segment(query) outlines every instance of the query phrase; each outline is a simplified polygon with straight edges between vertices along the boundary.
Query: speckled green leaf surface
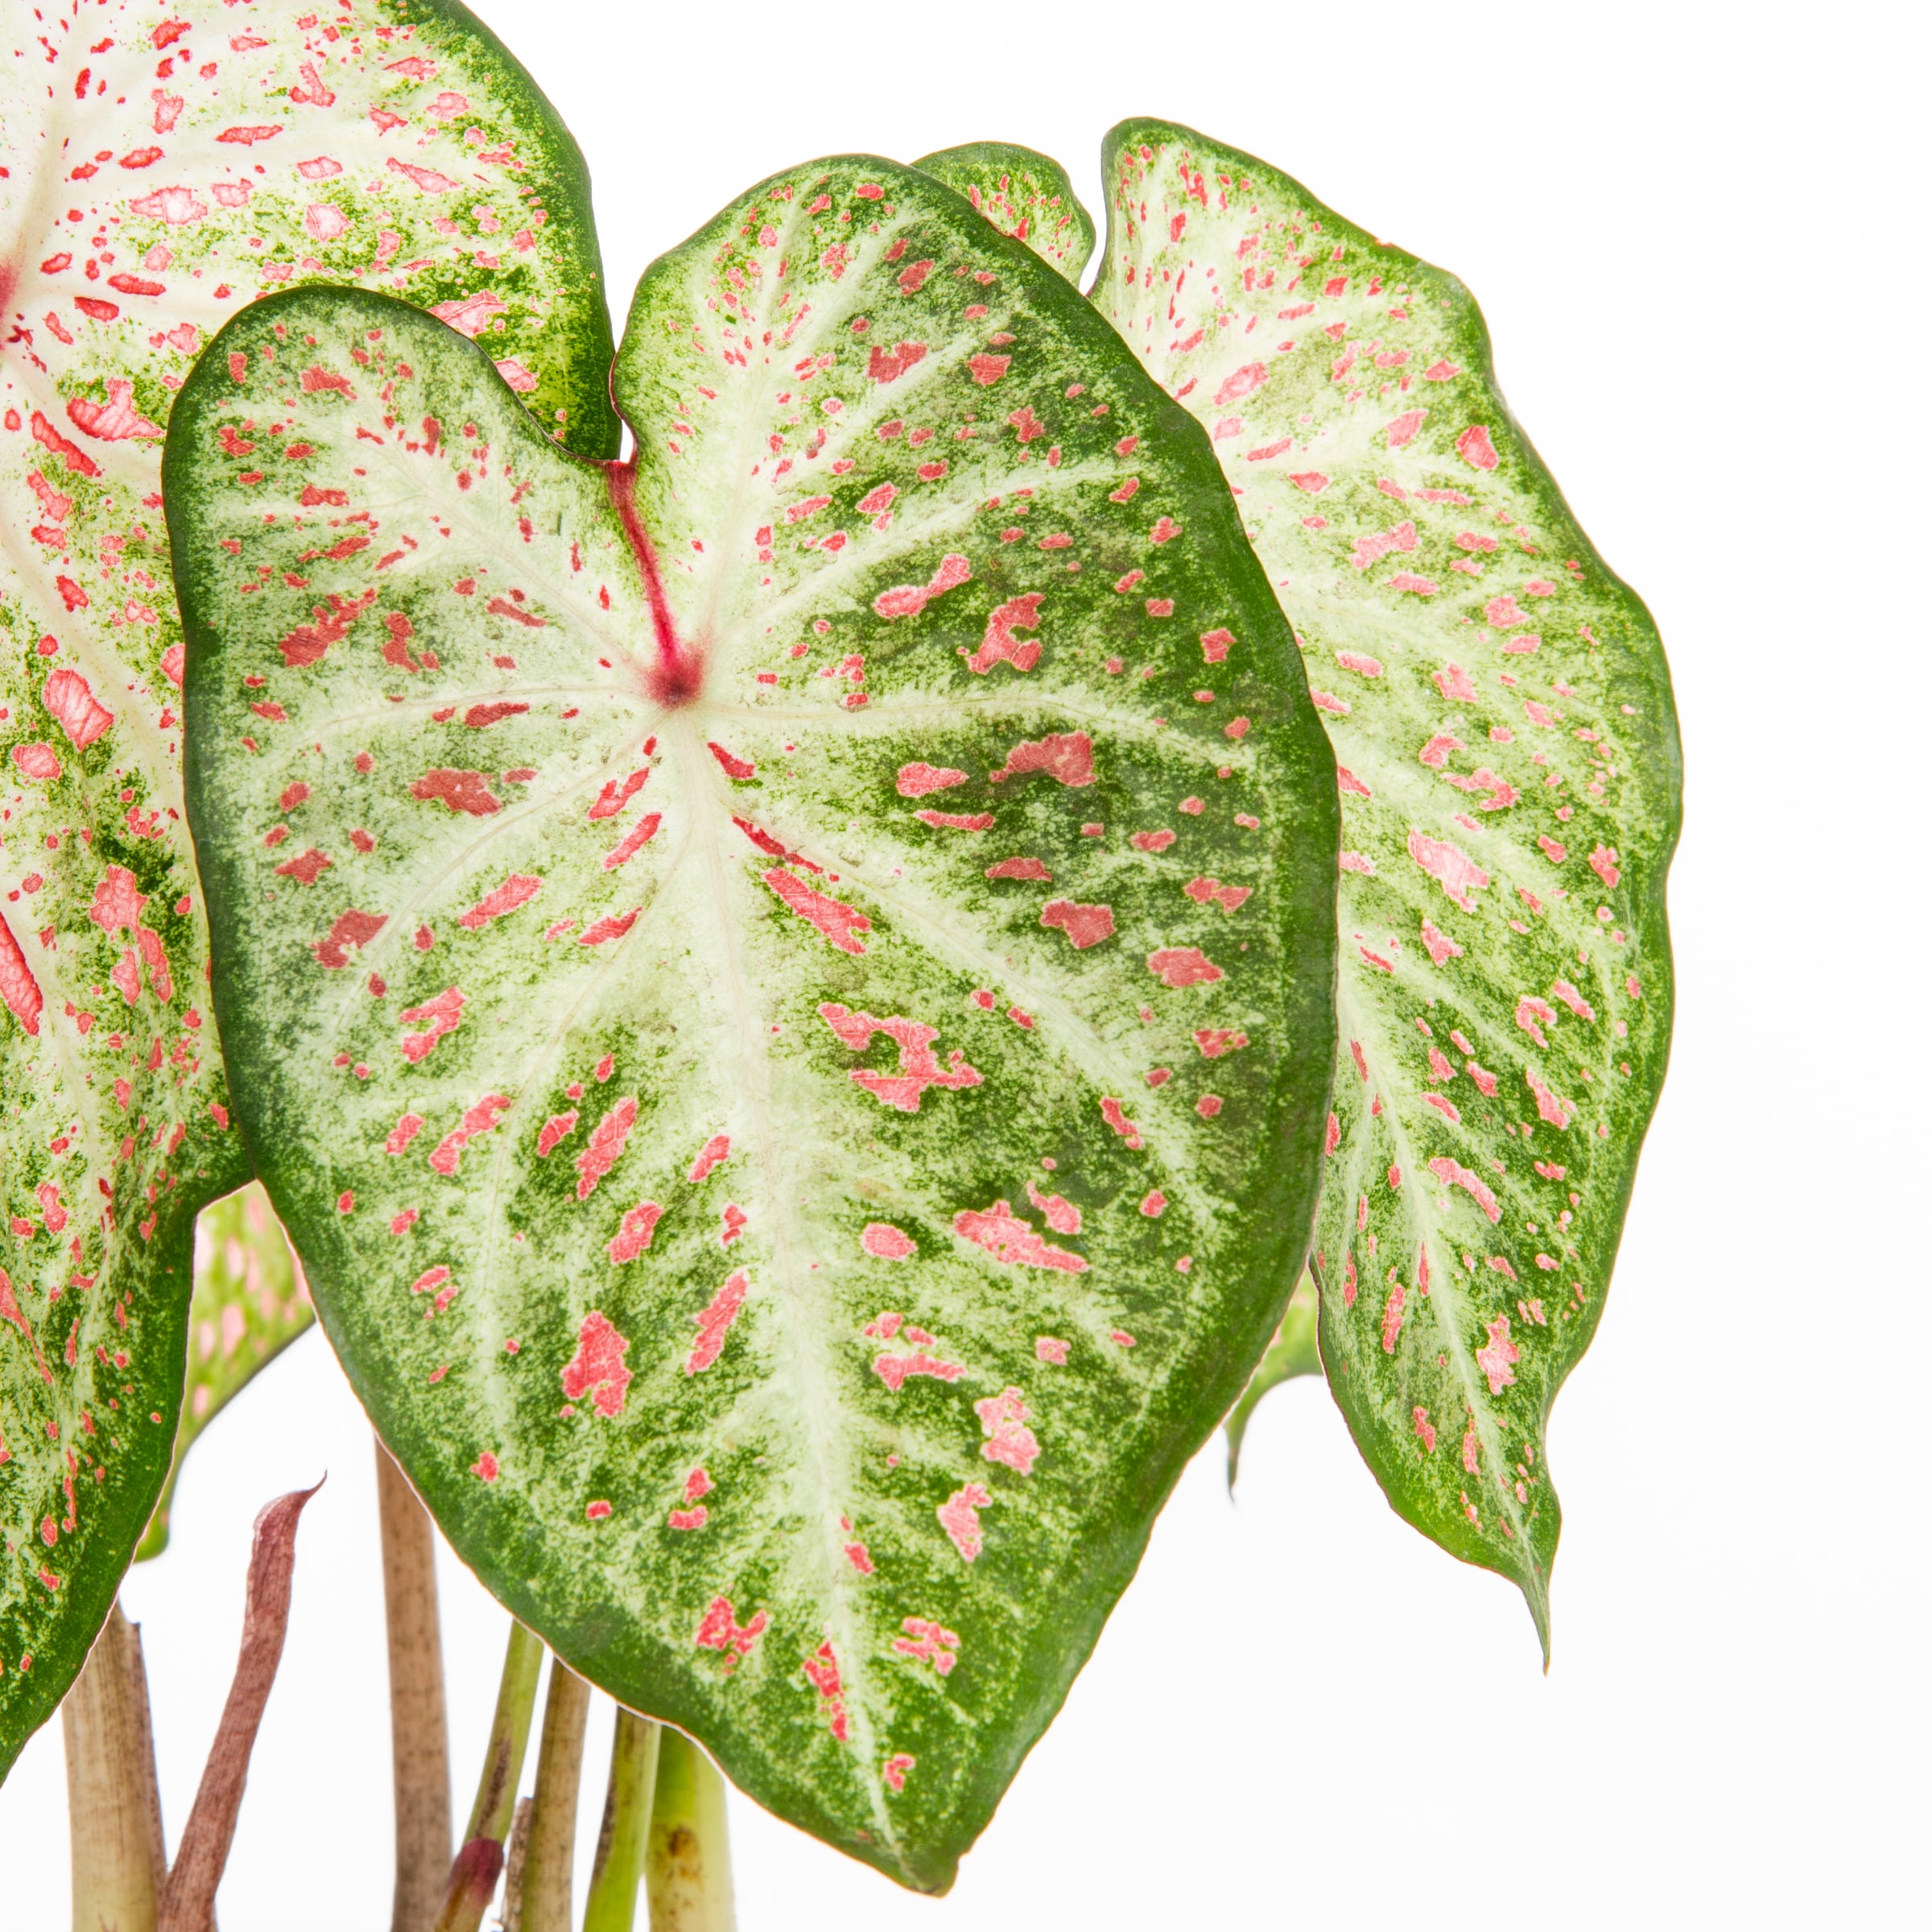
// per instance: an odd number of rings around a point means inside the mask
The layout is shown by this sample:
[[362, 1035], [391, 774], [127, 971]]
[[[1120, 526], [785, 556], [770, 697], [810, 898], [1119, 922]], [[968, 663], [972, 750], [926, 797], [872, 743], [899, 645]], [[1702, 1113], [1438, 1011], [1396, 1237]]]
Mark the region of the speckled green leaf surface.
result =
[[[238, 317], [191, 378], [168, 448], [169, 513], [189, 615], [190, 808], [217, 932], [215, 993], [250, 1147], [306, 1265], [320, 1315], [378, 1426], [464, 1558], [577, 1670], [698, 1738], [760, 1802], [912, 1886], [942, 1890], [1088, 1651], [1172, 1484], [1265, 1349], [1306, 1248], [1332, 1063], [1334, 770], [1292, 644], [1203, 439], [1067, 283], [931, 179], [879, 160], [818, 162], [762, 184], [643, 278], [614, 385], [639, 442], [634, 468], [574, 464], [535, 433], [475, 347], [416, 313], [361, 295], [292, 294]], [[222, 438], [272, 418], [308, 448], [299, 477], [345, 503], [305, 513], [293, 473], [244, 485]], [[381, 506], [381, 542], [358, 551], [336, 535], [360, 506]]]
[[1341, 770], [1340, 1060], [1316, 1244], [1323, 1359], [1355, 1437], [1397, 1511], [1451, 1552], [1519, 1582], [1548, 1649], [1547, 1586], [1560, 1519], [1543, 1452], [1547, 1411], [1599, 1319], [1642, 1138], [1666, 1070], [1672, 1002], [1664, 883], [1679, 823], [1681, 761], [1668, 674], [1649, 613], [1594, 551], [1500, 395], [1480, 313], [1459, 282], [1342, 219], [1274, 167], [1184, 129], [1150, 121], [1117, 127], [1105, 146], [1110, 232], [1094, 299], [1156, 377], [1208, 427], [1258, 555], [1295, 629]]
[[300, 1270], [260, 1183], [251, 1181], [246, 1187], [203, 1210], [196, 1224], [187, 1369], [172, 1465], [159, 1502], [135, 1553], [137, 1561], [151, 1558], [167, 1549], [172, 1500], [188, 1450], [225, 1406], [313, 1323], [314, 1313]]
[[[175, 393], [208, 336], [258, 292], [303, 280], [356, 281], [397, 290], [474, 329], [543, 419], [592, 455], [615, 448], [601, 366], [609, 345], [581, 160], [526, 76], [462, 8], [446, 4], [251, 4], [188, 10], [97, 1], [8, 10], [0, 43], [0, 1771], [56, 1706], [105, 1614], [167, 1472], [180, 1393], [196, 1211], [246, 1178], [204, 994], [207, 934], [180, 803], [182, 650], [159, 496], [161, 443]], [[264, 478], [295, 473], [280, 428], [267, 417], [235, 436]]]
[[1285, 1381], [1323, 1374], [1318, 1340], [1319, 1300], [1311, 1275], [1305, 1271], [1298, 1282], [1277, 1333], [1225, 1425], [1228, 1443], [1228, 1482], [1231, 1492], [1237, 1480], [1242, 1443], [1254, 1410], [1266, 1394]]
[[989, 141], [930, 153], [913, 164], [957, 191], [1003, 233], [1021, 241], [1076, 287], [1093, 252], [1097, 232], [1091, 215], [1080, 201], [1065, 169], [1051, 158], [1022, 147]]

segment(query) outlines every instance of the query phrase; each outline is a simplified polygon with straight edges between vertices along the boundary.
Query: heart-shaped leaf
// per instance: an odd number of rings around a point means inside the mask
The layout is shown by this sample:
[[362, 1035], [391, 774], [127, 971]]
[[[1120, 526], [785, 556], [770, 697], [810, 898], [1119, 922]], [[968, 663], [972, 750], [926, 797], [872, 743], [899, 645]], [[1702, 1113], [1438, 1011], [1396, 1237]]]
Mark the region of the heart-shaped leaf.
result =
[[1681, 759], [1665, 657], [1649, 613], [1596, 555], [1500, 396], [1482, 317], [1459, 282], [1348, 222], [1269, 164], [1170, 123], [1133, 121], [1108, 135], [1109, 240], [1093, 299], [1162, 382], [1208, 427], [1257, 551], [1294, 625], [1342, 771], [1340, 1063], [1316, 1244], [1323, 1359], [1357, 1442], [1397, 1512], [1454, 1554], [1517, 1581], [1548, 1652], [1547, 1584], [1560, 1519], [1543, 1452], [1546, 1413], [1599, 1319], [1642, 1138], [1666, 1070], [1672, 991], [1664, 886], [1679, 821]]
[[196, 1225], [186, 1373], [172, 1462], [165, 1487], [135, 1554], [137, 1561], [150, 1559], [167, 1549], [172, 1499], [188, 1450], [229, 1402], [314, 1322], [313, 1311], [299, 1266], [258, 1181], [203, 1210]]
[[[212, 345], [184, 392], [167, 451], [168, 510], [190, 628], [191, 811], [216, 931], [216, 995], [250, 1146], [303, 1257], [320, 1316], [381, 1431], [466, 1562], [577, 1671], [701, 1740], [749, 1794], [908, 1885], [942, 1890], [1089, 1649], [1185, 1459], [1227, 1410], [1273, 1333], [1306, 1248], [1332, 1058], [1334, 772], [1292, 644], [1203, 439], [1066, 282], [927, 176], [863, 156], [812, 163], [762, 184], [649, 271], [637, 291], [613, 384], [639, 443], [634, 466], [579, 464], [537, 434], [474, 345], [393, 302], [318, 290], [258, 304]], [[257, 486], [222, 440], [270, 419], [311, 453]], [[351, 552], [299, 501], [319, 486], [381, 515], [381, 543]]]
[[1075, 287], [1092, 254], [1097, 233], [1092, 216], [1079, 200], [1064, 167], [1051, 158], [1022, 147], [990, 142], [965, 145], [926, 155], [913, 165], [954, 188], [1001, 233], [1022, 242]]
[[[609, 345], [582, 161], [530, 80], [464, 10], [444, 0], [314, 7], [277, 0], [174, 18], [159, 7], [111, 0], [77, 14], [10, 10], [0, 80], [0, 308], [10, 324], [0, 357], [0, 1184], [12, 1239], [0, 1290], [0, 1773], [59, 1701], [101, 1624], [168, 1472], [180, 1393], [196, 1211], [246, 1179], [205, 1001], [206, 928], [181, 810], [180, 690], [184, 659], [159, 500], [161, 442], [175, 392], [208, 336], [258, 291], [316, 279], [395, 288], [475, 332], [542, 420], [588, 455], [616, 448], [601, 364]], [[232, 466], [279, 479], [301, 469], [275, 417], [234, 427]], [[345, 524], [332, 543], [373, 534]]]

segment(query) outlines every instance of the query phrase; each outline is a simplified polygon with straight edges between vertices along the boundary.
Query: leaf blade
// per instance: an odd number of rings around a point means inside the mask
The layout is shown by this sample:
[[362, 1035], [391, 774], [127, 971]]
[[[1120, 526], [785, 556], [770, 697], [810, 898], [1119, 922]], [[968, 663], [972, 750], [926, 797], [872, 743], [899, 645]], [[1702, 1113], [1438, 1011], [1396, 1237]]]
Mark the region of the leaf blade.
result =
[[[1598, 557], [1500, 395], [1480, 313], [1454, 278], [1367, 235], [1269, 165], [1187, 129], [1151, 120], [1121, 124], [1107, 138], [1110, 239], [1095, 299], [1154, 370], [1212, 429], [1224, 470], [1241, 485], [1250, 535], [1301, 638], [1344, 777], [1340, 1067], [1315, 1265], [1330, 1385], [1393, 1508], [1450, 1552], [1518, 1582], [1548, 1655], [1547, 1578], [1561, 1520], [1542, 1455], [1548, 1407], [1594, 1331], [1669, 1046], [1672, 978], [1663, 893], [1680, 815], [1682, 758], [1663, 650], [1647, 610]], [[1166, 301], [1183, 268], [1216, 299]], [[1566, 1299], [1551, 1311], [1535, 1287], [1547, 1277]]]
[[[641, 452], [616, 479], [533, 446], [469, 348], [367, 298], [282, 298], [237, 322], [219, 349], [250, 355], [275, 320], [338, 348], [370, 325], [416, 374], [407, 414], [470, 421], [491, 463], [406, 452], [386, 490], [452, 532], [431, 576], [394, 579], [320, 655], [284, 628], [299, 607], [236, 595], [224, 536], [270, 555], [207, 452], [242, 400], [213, 354], [191, 382], [169, 460], [170, 502], [196, 642], [190, 811], [216, 915], [216, 997], [249, 1085], [246, 1127], [351, 1380], [456, 1548], [575, 1670], [698, 1737], [758, 1800], [907, 1884], [940, 1890], [1064, 1690], [1137, 1558], [1155, 1509], [1273, 1334], [1304, 1237], [1331, 1051], [1333, 769], [1280, 624], [1195, 426], [1145, 384], [1107, 327], [1055, 276], [916, 173], [845, 156], [766, 183], [645, 277], [615, 378]], [[261, 811], [301, 769], [329, 868], [291, 890], [262, 862]], [[242, 751], [245, 665], [291, 713], [263, 763]], [[325, 467], [354, 448], [354, 406], [331, 393], [303, 422]], [[323, 1134], [298, 1083], [334, 1082]], [[381, 648], [391, 612], [407, 619], [407, 665]], [[349, 559], [326, 585], [348, 606], [364, 583]], [[1259, 836], [1263, 810], [1301, 827], [1277, 844]]]
[[984, 141], [935, 151], [922, 157], [911, 165], [958, 191], [1002, 233], [1022, 242], [1076, 287], [1093, 251], [1097, 233], [1092, 216], [1081, 202], [1065, 169], [1052, 158], [1022, 146]]
[[10, 815], [0, 848], [0, 1156], [7, 1222], [26, 1259], [10, 1257], [0, 1352], [0, 1512], [7, 1550], [0, 1588], [0, 1773], [57, 1704], [100, 1626], [167, 1473], [180, 1397], [196, 1211], [247, 1179], [204, 996], [207, 930], [181, 811], [180, 690], [183, 650], [161, 521], [159, 449], [177, 387], [201, 344], [254, 289], [320, 279], [397, 283], [481, 330], [548, 421], [595, 454], [615, 445], [602, 374], [609, 345], [582, 160], [528, 77], [463, 7], [440, 0], [334, 9], [326, 31], [302, 28], [295, 0], [266, 0], [215, 37], [119, 0], [94, 10], [93, 31], [33, 39], [30, 14], [11, 14], [0, 111], [11, 168], [0, 180], [0, 279], [15, 321], [1, 351], [0, 788]]

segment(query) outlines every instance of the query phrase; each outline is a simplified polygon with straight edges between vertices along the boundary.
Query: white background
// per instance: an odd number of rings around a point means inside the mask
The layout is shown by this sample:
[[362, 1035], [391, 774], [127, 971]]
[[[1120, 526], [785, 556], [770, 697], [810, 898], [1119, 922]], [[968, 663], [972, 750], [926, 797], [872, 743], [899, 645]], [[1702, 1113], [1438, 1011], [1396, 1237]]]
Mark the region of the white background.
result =
[[[741, 1803], [733, 1815], [745, 1932], [1126, 1927], [1888, 1927], [1927, 1923], [1926, 1386], [1925, 1137], [1926, 815], [1905, 789], [1926, 764], [1924, 430], [1926, 47], [1871, 6], [1406, 5], [927, 5], [640, 6], [634, 0], [480, 0], [574, 129], [590, 160], [617, 307], [646, 262], [763, 174], [819, 152], [861, 149], [902, 158], [976, 138], [1008, 138], [1058, 154], [1097, 209], [1100, 137], [1129, 112], [1170, 115], [1278, 161], [1349, 216], [1459, 273], [1485, 307], [1509, 396], [1607, 559], [1649, 600], [1672, 656], [1690, 776], [1671, 903], [1680, 983], [1675, 1053], [1599, 1340], [1557, 1408], [1550, 1455], [1566, 1509], [1549, 1678], [1514, 1591], [1439, 1554], [1389, 1513], [1319, 1385], [1294, 1384], [1260, 1412], [1233, 1505], [1211, 1443], [1183, 1483], [1094, 1659], [944, 1902], [920, 1901]], [[129, 1580], [125, 1601], [145, 1627], [169, 1829], [183, 1823], [235, 1654], [250, 1521], [261, 1501], [330, 1472], [301, 1529], [293, 1621], [220, 1906], [224, 1932], [383, 1926], [390, 1886], [385, 1672], [369, 1440], [324, 1342], [312, 1335], [254, 1386], [188, 1467], [171, 1553]], [[0, 1795], [0, 1864], [9, 1932], [68, 1924], [59, 1724], [33, 1742]], [[466, 1811], [500, 1657], [504, 1617], [447, 1556], [442, 1576], [459, 1818]], [[594, 1827], [609, 1724], [600, 1699], [584, 1825]]]

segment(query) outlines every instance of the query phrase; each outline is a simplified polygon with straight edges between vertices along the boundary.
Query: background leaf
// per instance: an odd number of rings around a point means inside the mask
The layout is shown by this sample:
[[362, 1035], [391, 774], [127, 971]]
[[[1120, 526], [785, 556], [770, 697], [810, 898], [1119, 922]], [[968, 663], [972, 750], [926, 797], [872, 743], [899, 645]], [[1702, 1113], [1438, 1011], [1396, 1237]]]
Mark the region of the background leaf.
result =
[[1000, 232], [1022, 242], [1075, 287], [1092, 254], [1097, 233], [1092, 216], [1080, 200], [1064, 167], [1048, 156], [1011, 144], [985, 141], [927, 154], [913, 165], [961, 193]]
[[1228, 1441], [1228, 1487], [1232, 1492], [1237, 1480], [1242, 1442], [1256, 1406], [1273, 1389], [1285, 1381], [1302, 1377], [1321, 1377], [1323, 1373], [1318, 1344], [1318, 1298], [1311, 1276], [1304, 1270], [1285, 1311], [1280, 1327], [1224, 1426]]
[[[191, 809], [215, 916], [217, 990], [251, 1150], [303, 1254], [321, 1318], [380, 1430], [467, 1563], [577, 1671], [700, 1739], [752, 1796], [907, 1884], [941, 1890], [1086, 1655], [1170, 1486], [1266, 1347], [1305, 1248], [1332, 1057], [1333, 770], [1286, 630], [1203, 439], [1066, 283], [926, 177], [864, 156], [810, 164], [754, 189], [640, 283], [614, 385], [639, 439], [634, 470], [577, 464], [535, 434], [473, 345], [396, 304], [320, 291], [266, 302], [231, 324], [192, 378], [168, 450], [169, 511], [192, 630]], [[312, 452], [303, 474], [385, 510], [385, 552], [318, 559], [303, 598], [280, 588], [302, 548], [291, 485], [242, 485], [222, 437], [271, 408]], [[437, 431], [372, 443], [386, 415]], [[328, 595], [342, 621], [322, 636], [308, 601]]]
[[[175, 392], [208, 336], [256, 292], [303, 280], [370, 282], [440, 309], [477, 333], [545, 423], [588, 454], [615, 448], [601, 370], [609, 338], [581, 159], [526, 74], [462, 7], [422, 1], [315, 10], [277, 0], [178, 19], [150, 5], [100, 4], [73, 18], [10, 10], [0, 83], [0, 303], [10, 319], [0, 376], [0, 1193], [10, 1243], [0, 1276], [0, 1769], [57, 1704], [104, 1618], [169, 1469], [181, 1385], [196, 1212], [246, 1178], [205, 1002], [206, 928], [181, 811], [180, 688], [184, 665], [159, 499], [159, 444]], [[235, 431], [265, 477], [289, 459], [263, 419]]]
[[1256, 550], [1294, 625], [1342, 771], [1340, 1063], [1314, 1261], [1330, 1385], [1393, 1507], [1451, 1552], [1518, 1582], [1548, 1653], [1548, 1579], [1560, 1521], [1543, 1449], [1548, 1408], [1599, 1319], [1641, 1145], [1666, 1070], [1672, 988], [1663, 895], [1680, 815], [1681, 761], [1666, 665], [1649, 613], [1596, 554], [1501, 397], [1480, 312], [1454, 279], [1347, 222], [1275, 168], [1183, 128], [1127, 122], [1108, 136], [1108, 242], [1093, 298], [1161, 382], [1208, 426]]
[[250, 1182], [246, 1187], [203, 1210], [197, 1223], [185, 1383], [171, 1467], [159, 1502], [135, 1553], [137, 1562], [157, 1556], [167, 1547], [171, 1503], [187, 1451], [229, 1401], [313, 1323], [313, 1311], [299, 1266], [259, 1182]]

